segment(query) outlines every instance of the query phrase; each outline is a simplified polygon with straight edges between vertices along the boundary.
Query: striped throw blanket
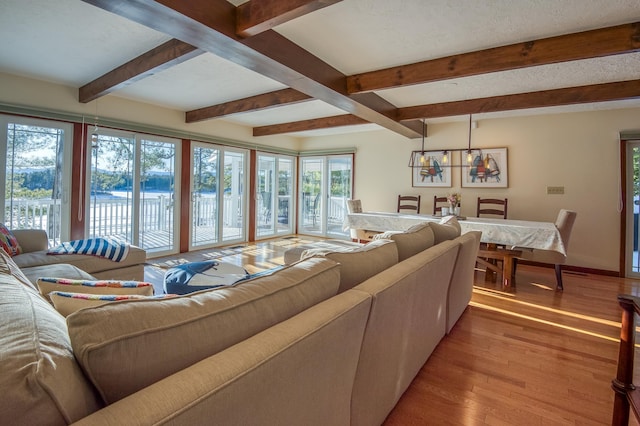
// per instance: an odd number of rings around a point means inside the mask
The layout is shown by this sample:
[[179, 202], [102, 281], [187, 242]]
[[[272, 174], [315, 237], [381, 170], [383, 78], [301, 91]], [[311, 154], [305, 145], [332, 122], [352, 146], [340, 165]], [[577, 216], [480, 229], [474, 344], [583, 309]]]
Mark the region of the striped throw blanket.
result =
[[51, 249], [46, 253], [51, 255], [74, 254], [83, 254], [96, 256], [106, 258], [118, 262], [124, 261], [128, 254], [130, 245], [128, 243], [108, 238], [93, 238], [91, 239], [77, 240], [65, 242], [54, 248]]

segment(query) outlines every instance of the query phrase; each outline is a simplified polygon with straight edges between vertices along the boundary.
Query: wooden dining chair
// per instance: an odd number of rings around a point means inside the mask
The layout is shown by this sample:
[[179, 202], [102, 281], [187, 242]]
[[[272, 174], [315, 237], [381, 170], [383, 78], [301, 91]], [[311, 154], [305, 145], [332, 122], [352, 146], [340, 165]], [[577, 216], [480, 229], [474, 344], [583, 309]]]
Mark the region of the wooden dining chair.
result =
[[398, 197], [397, 212], [400, 213], [406, 210], [420, 214], [420, 201], [421, 197], [420, 195], [416, 196], [407, 196], [399, 195]]
[[487, 215], [502, 216], [503, 219], [507, 219], [507, 215], [508, 199], [483, 198], [479, 197], [477, 199], [477, 212], [476, 216], [481, 218], [481, 215]]
[[[442, 197], [434, 196], [434, 201], [433, 216], [438, 215], [438, 213], [441, 213], [442, 209], [443, 206], [448, 208], [449, 203], [447, 197]], [[443, 203], [444, 205], [439, 207], [438, 203]]]

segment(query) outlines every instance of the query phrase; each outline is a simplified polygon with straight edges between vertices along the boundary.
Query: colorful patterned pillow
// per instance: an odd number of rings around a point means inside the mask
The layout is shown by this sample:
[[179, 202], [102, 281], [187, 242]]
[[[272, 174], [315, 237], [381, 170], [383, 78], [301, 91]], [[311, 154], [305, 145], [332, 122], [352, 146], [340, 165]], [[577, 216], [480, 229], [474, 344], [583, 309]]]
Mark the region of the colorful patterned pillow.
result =
[[56, 310], [65, 317], [80, 309], [98, 306], [112, 302], [127, 300], [138, 300], [163, 299], [178, 296], [176, 295], [166, 295], [148, 296], [133, 294], [126, 295], [118, 294], [99, 294], [73, 293], [58, 291], [52, 291], [49, 296]]
[[73, 293], [124, 295], [130, 295], [134, 294], [146, 296], [152, 296], [155, 292], [152, 284], [148, 282], [109, 280], [104, 280], [96, 281], [72, 279], [44, 277], [39, 277], [37, 283], [40, 293], [50, 301], [49, 294], [54, 291], [59, 291]]
[[23, 253], [22, 249], [18, 241], [11, 231], [3, 224], [0, 224], [0, 247], [11, 256], [13, 256]]

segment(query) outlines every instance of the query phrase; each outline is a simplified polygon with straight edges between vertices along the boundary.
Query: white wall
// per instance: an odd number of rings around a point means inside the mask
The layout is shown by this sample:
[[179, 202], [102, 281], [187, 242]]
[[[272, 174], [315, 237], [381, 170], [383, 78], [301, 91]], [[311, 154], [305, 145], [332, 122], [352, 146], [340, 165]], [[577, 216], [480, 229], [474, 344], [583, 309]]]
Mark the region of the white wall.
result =
[[189, 124], [185, 123], [185, 112], [133, 101], [112, 95], [108, 95], [86, 104], [78, 103], [78, 89], [37, 80], [29, 79], [0, 72], [0, 103], [21, 106], [35, 107], [60, 112], [79, 114], [85, 114], [88, 122], [93, 123], [96, 112], [96, 101], [98, 117], [148, 125], [235, 140], [254, 144], [258, 148], [263, 145], [295, 150], [299, 150], [299, 139], [283, 136], [274, 136], [254, 138], [252, 134], [253, 129], [220, 120], [210, 120]]
[[[305, 139], [304, 149], [326, 149], [343, 146], [354, 146], [357, 150], [355, 168], [355, 197], [362, 199], [364, 209], [372, 211], [395, 211], [397, 194], [420, 194], [422, 198], [422, 212], [431, 213], [433, 196], [457, 192], [462, 194], [461, 215], [475, 216], [477, 196], [493, 196], [509, 199], [509, 219], [555, 221], [559, 208], [575, 209], [578, 213], [569, 248], [568, 264], [589, 268], [615, 271], [619, 270], [619, 242], [618, 181], [619, 175], [618, 156], [619, 148], [618, 135], [621, 130], [640, 129], [640, 109], [619, 109], [608, 111], [571, 113], [485, 120], [478, 122], [478, 127], [472, 131], [472, 148], [508, 147], [508, 188], [460, 188], [460, 169], [452, 169], [453, 186], [449, 188], [413, 188], [408, 163], [411, 150], [420, 150], [421, 139], [408, 140], [385, 130], [374, 132]], [[424, 149], [465, 148], [468, 142], [468, 121], [429, 125]], [[565, 195], [546, 195], [546, 186], [565, 186]]]
[[[460, 188], [459, 169], [453, 169], [453, 188], [411, 188], [411, 169], [407, 166], [411, 150], [420, 150], [421, 139], [410, 140], [386, 130], [302, 139], [279, 136], [254, 139], [250, 129], [217, 120], [191, 124], [184, 123], [184, 113], [107, 95], [98, 100], [98, 116], [248, 142], [296, 150], [307, 150], [355, 147], [355, 197], [362, 199], [365, 210], [395, 211], [397, 194], [422, 194], [422, 211], [431, 213], [433, 196], [456, 192], [462, 192], [462, 215], [474, 215], [477, 195], [509, 198], [509, 218], [554, 221], [559, 208], [573, 209], [579, 212], [569, 249], [569, 264], [590, 268], [617, 271], [619, 266], [618, 159], [618, 134], [621, 130], [640, 129], [640, 109], [620, 109], [596, 112], [566, 113], [478, 121], [478, 128], [473, 130], [472, 148], [507, 147], [509, 159], [509, 187], [505, 189]], [[85, 114], [92, 119], [95, 114], [95, 103], [81, 104], [77, 102], [77, 89], [0, 73], [0, 102], [67, 112]], [[468, 122], [429, 124], [425, 149], [462, 148], [467, 146]], [[565, 195], [546, 195], [546, 186], [565, 186]]]

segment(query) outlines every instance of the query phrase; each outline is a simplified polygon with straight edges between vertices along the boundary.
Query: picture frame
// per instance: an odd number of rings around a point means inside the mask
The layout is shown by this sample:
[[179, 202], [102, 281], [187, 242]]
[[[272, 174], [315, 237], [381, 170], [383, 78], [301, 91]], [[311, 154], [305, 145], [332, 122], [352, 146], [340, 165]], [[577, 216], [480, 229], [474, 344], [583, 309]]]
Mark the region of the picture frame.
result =
[[488, 148], [484, 149], [471, 149], [472, 160], [471, 164], [461, 167], [461, 187], [492, 188], [504, 188], [508, 187], [508, 167], [507, 148]]
[[419, 151], [412, 151], [412, 164], [416, 165], [412, 167], [412, 187], [452, 187], [451, 168], [442, 166], [443, 152], [424, 152], [425, 164], [421, 165], [420, 158], [423, 152]]

